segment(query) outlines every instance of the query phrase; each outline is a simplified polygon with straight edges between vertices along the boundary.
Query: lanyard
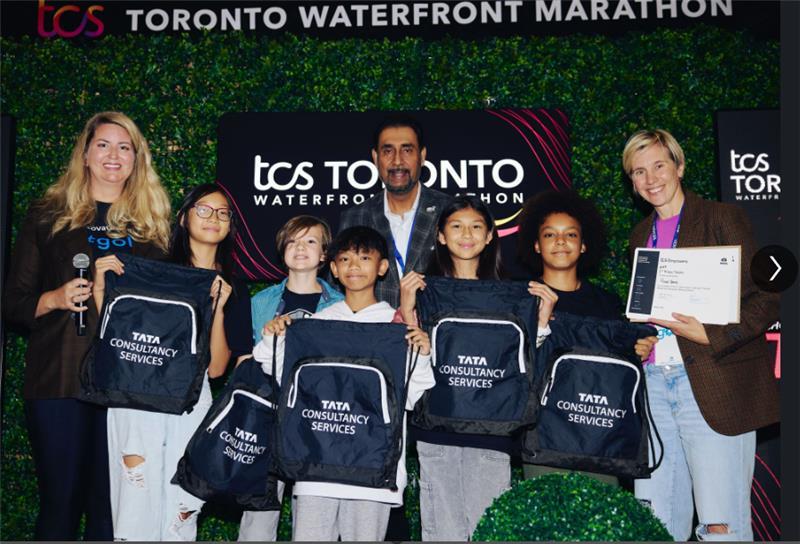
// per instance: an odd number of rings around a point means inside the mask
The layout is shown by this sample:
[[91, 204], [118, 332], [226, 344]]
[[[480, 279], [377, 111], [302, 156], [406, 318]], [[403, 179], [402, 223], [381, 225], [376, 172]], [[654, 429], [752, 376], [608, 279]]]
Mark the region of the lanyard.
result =
[[[651, 237], [652, 243], [651, 247], [656, 248], [658, 239], [657, 229], [658, 215], [654, 211], [654, 217], [653, 222], [651, 228]], [[670, 248], [676, 248], [677, 246], [678, 238], [680, 230], [680, 225], [682, 217], [683, 205], [678, 215], [678, 219]]]
[[[399, 265], [399, 271], [401, 275], [405, 269], [405, 259], [403, 255], [401, 255], [398, 249], [394, 240], [394, 236], [392, 236], [392, 242], [394, 255]], [[410, 247], [411, 243], [411, 239], [413, 235], [416, 218], [416, 211], [413, 219], [406, 247], [406, 253], [405, 257], [407, 257]]]

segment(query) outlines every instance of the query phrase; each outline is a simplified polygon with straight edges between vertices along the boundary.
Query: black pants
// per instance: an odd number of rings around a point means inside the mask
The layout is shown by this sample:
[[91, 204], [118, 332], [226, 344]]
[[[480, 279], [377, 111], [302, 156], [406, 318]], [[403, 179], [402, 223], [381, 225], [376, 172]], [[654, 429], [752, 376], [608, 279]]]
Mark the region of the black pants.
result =
[[84, 540], [113, 540], [109, 491], [108, 452], [106, 426], [106, 409], [73, 399], [25, 400], [25, 414], [38, 482], [39, 496], [39, 509], [34, 536], [35, 540], [76, 540], [82, 514], [86, 513]]
[[387, 528], [387, 532], [384, 541], [410, 541], [411, 539], [409, 523], [405, 515], [405, 505], [400, 507], [391, 509], [389, 521]]

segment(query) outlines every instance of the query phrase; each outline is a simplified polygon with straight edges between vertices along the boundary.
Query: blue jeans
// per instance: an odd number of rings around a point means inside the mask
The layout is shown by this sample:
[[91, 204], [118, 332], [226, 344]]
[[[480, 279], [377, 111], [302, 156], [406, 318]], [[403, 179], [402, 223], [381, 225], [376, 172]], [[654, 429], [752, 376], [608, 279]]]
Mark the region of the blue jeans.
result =
[[[635, 480], [635, 496], [649, 503], [656, 515], [665, 525], [676, 541], [687, 541], [691, 533], [694, 510], [696, 505], [699, 524], [695, 531], [698, 540], [723, 540], [752, 541], [750, 494], [755, 459], [756, 435], [754, 431], [734, 436], [728, 436], [717, 433], [706, 423], [696, 403], [684, 365], [651, 366], [644, 366], [650, 405], [656, 426], [664, 444], [664, 458], [659, 468], [647, 479]], [[727, 525], [728, 534], [714, 534], [707, 531], [708, 525]]]
[[[200, 398], [191, 412], [178, 415], [123, 408], [109, 408], [108, 413], [108, 450], [112, 520], [115, 540], [144, 541], [192, 541], [196, 540], [197, 518], [204, 502], [170, 481], [189, 441], [210, 408], [212, 397], [207, 377], [203, 384]], [[125, 466], [124, 457], [132, 455], [142, 457], [144, 461], [133, 467]]]

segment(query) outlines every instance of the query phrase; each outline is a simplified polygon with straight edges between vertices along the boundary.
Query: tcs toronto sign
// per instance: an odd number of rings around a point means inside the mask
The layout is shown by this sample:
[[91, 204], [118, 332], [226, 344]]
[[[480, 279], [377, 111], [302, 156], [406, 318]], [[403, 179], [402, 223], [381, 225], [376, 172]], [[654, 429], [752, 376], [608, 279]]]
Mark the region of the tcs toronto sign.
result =
[[[104, 7], [100, 5], [89, 5], [83, 13], [81, 6], [69, 4], [58, 7], [45, 4], [47, 0], [39, 0], [37, 15], [37, 29], [39, 36], [47, 38], [58, 36], [64, 38], [72, 38], [82, 35], [92, 38], [101, 36], [104, 31], [104, 23], [98, 18], [97, 13], [104, 11]], [[45, 28], [49, 25], [49, 29]]]

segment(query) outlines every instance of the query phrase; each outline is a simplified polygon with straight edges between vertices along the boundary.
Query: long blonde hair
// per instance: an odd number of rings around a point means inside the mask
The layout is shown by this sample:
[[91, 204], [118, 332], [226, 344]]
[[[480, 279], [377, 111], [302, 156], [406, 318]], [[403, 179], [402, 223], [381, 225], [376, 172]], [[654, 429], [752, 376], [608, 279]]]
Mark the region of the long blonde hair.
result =
[[125, 114], [118, 112], [100, 112], [89, 119], [75, 144], [66, 170], [53, 185], [49, 187], [40, 202], [44, 220], [52, 222], [51, 236], [64, 229], [71, 230], [89, 225], [95, 220], [96, 204], [90, 193], [90, 174], [85, 159], [90, 144], [98, 127], [105, 124], [115, 124], [126, 130], [131, 139], [135, 155], [133, 168], [121, 195], [111, 206], [107, 215], [108, 235], [114, 239], [130, 235], [136, 242], [151, 242], [166, 251], [168, 247], [170, 224], [170, 200], [152, 164], [152, 159], [147, 142], [135, 123]]

